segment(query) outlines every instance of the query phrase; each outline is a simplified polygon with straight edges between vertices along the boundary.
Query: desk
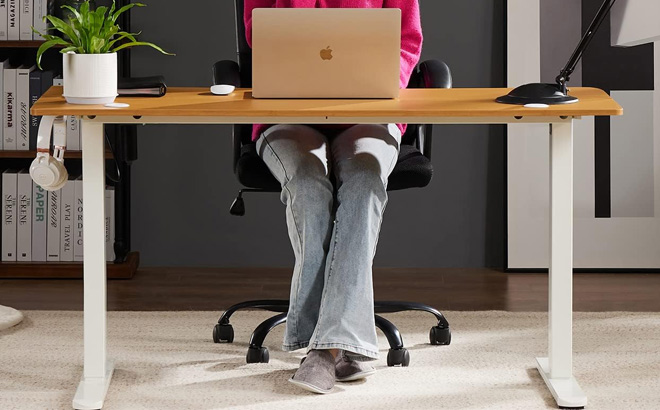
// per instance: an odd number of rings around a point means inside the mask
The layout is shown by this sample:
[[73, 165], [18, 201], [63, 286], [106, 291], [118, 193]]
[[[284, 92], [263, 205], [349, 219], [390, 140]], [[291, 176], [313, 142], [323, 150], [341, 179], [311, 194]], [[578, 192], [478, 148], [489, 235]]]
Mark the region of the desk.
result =
[[111, 379], [114, 365], [106, 357], [106, 273], [104, 231], [104, 191], [105, 177], [103, 124], [177, 124], [298, 123], [317, 124], [340, 123], [493, 124], [524, 123], [550, 123], [550, 144], [551, 240], [549, 284], [549, 356], [536, 359], [538, 369], [560, 407], [584, 407], [588, 401], [572, 374], [572, 329], [573, 121], [583, 116], [609, 116], [622, 114], [622, 108], [603, 91], [591, 88], [572, 88], [571, 93], [580, 99], [580, 103], [537, 109], [497, 104], [493, 100], [498, 96], [507, 93], [510, 89], [403, 89], [398, 100], [254, 100], [249, 89], [238, 89], [229, 96], [214, 96], [205, 88], [170, 88], [166, 96], [159, 98], [120, 98], [116, 101], [130, 104], [129, 108], [108, 108], [101, 106], [69, 105], [63, 100], [61, 87], [53, 87], [31, 108], [32, 115], [49, 116], [78, 115], [82, 120], [84, 231], [84, 371], [73, 401], [75, 409], [97, 409], [102, 407]]

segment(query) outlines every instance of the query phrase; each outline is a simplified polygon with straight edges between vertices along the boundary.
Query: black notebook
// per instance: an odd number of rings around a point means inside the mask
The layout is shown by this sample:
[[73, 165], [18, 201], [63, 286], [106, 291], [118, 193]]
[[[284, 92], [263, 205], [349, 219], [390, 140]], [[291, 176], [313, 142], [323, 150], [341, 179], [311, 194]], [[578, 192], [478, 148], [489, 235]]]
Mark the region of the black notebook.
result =
[[153, 76], [149, 77], [142, 77], [122, 78], [118, 79], [118, 92], [119, 96], [149, 96], [160, 97], [165, 95], [167, 90], [166, 84], [163, 76]]

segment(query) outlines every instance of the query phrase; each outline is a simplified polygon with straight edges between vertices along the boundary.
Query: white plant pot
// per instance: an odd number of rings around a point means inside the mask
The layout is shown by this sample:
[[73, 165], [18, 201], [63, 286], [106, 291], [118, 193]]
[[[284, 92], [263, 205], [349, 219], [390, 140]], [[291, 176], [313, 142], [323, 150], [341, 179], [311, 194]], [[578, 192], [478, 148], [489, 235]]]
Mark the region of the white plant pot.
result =
[[77, 54], [70, 52], [63, 55], [63, 78], [64, 90], [63, 95], [68, 103], [75, 104], [103, 104], [112, 103], [117, 95], [117, 53], [93, 54]]

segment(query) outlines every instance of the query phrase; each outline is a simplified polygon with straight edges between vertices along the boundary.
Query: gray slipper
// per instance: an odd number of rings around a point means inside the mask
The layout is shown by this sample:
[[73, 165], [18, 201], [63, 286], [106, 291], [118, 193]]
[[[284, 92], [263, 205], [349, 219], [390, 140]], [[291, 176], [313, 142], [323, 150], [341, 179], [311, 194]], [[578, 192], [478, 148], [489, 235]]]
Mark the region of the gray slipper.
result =
[[302, 359], [300, 367], [289, 380], [292, 383], [312, 392], [323, 394], [331, 392], [334, 386], [335, 378], [335, 361], [331, 353], [327, 350], [311, 350], [307, 356]]
[[353, 381], [365, 378], [372, 375], [376, 372], [375, 368], [365, 362], [351, 360], [344, 355], [344, 351], [342, 349], [336, 358], [335, 369], [336, 381], [343, 382]]

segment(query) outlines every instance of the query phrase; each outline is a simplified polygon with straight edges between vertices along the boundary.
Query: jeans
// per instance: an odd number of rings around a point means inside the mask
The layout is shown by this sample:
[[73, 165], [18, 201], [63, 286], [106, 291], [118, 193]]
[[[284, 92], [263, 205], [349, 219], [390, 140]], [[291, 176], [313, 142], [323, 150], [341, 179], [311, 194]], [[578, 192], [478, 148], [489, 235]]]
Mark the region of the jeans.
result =
[[257, 151], [282, 186], [281, 200], [286, 206], [286, 218], [289, 236], [295, 256], [283, 350], [290, 351], [306, 347], [308, 352], [313, 349], [342, 349], [350, 359], [364, 361], [378, 359], [377, 337], [374, 317], [372, 267], [383, 214], [388, 198], [386, 190], [388, 177], [396, 163], [402, 132], [393, 124], [360, 124], [341, 131], [323, 131], [304, 125], [276, 125], [267, 129], [256, 142]]

